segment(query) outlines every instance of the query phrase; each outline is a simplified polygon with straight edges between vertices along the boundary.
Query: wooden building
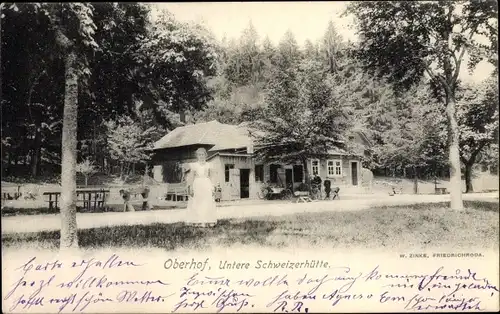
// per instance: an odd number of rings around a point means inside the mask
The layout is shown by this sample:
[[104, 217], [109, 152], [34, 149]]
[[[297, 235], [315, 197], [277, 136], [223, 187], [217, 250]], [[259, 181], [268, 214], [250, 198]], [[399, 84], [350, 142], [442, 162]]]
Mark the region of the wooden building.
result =
[[[195, 153], [198, 148], [203, 147], [208, 151], [207, 161], [211, 164], [213, 170], [212, 183], [222, 188], [222, 200], [234, 200], [244, 198], [257, 198], [263, 182], [284, 186], [292, 186], [296, 188], [305, 181], [303, 164], [265, 164], [256, 160], [253, 154], [254, 150], [253, 142], [246, 127], [224, 124], [214, 121], [178, 127], [156, 142], [154, 148], [154, 177], [156, 181], [172, 184], [181, 184], [183, 171], [186, 164], [197, 161]], [[309, 175], [319, 175], [323, 180], [327, 179], [332, 181], [332, 185], [339, 186], [359, 186], [361, 175], [361, 160], [363, 153], [349, 154], [344, 150], [337, 148], [329, 152], [329, 156], [324, 159], [309, 160], [307, 163]], [[362, 133], [358, 132], [350, 139], [359, 143], [364, 147], [371, 144]]]

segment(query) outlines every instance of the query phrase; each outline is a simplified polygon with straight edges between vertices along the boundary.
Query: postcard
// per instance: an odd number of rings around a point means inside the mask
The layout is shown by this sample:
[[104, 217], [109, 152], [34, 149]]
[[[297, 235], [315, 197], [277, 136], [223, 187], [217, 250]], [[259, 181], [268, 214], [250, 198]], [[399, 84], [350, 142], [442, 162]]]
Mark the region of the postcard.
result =
[[60, 3], [1, 3], [2, 153], [2, 312], [7, 313], [235, 313], [478, 312], [499, 310], [499, 241], [497, 7], [493, 2], [364, 1], [354, 2]]

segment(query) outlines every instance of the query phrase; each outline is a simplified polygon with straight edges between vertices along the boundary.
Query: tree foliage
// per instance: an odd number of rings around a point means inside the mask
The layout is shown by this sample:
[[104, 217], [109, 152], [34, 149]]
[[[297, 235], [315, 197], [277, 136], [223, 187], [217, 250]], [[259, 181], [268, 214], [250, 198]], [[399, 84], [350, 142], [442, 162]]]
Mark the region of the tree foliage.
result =
[[[456, 117], [456, 91], [459, 75], [465, 61], [464, 57], [467, 51], [470, 57], [467, 66], [471, 71], [481, 60], [491, 59], [491, 49], [495, 44], [493, 39], [497, 34], [497, 2], [489, 0], [483, 1], [450, 1], [428, 2], [390, 1], [381, 3], [377, 2], [352, 2], [347, 11], [355, 16], [361, 40], [361, 45], [358, 55], [373, 72], [387, 76], [397, 86], [397, 90], [402, 90], [420, 81], [425, 73], [440, 87], [445, 97], [448, 132], [448, 144], [451, 192], [451, 208], [459, 210], [464, 209], [461, 194], [461, 178], [458, 123]], [[479, 35], [486, 37], [491, 44], [486, 45], [477, 39]]]
[[480, 160], [481, 154], [489, 151], [490, 146], [498, 142], [498, 80], [496, 76], [492, 76], [480, 84], [471, 84], [465, 85], [462, 89], [458, 104], [458, 109], [457, 113], [460, 130], [460, 157], [465, 169], [466, 192], [473, 192], [472, 179], [472, 175], [473, 165]]
[[27, 176], [26, 169], [35, 177], [43, 174], [41, 170], [57, 171], [61, 161], [61, 146], [64, 86], [64, 54], [55, 50], [59, 22], [69, 23], [60, 29], [74, 44], [78, 54], [77, 65], [80, 77], [78, 99], [78, 144], [80, 157], [95, 156], [96, 165], [101, 168], [110, 164], [102, 121], [113, 120], [120, 115], [128, 115], [136, 121], [140, 119], [136, 112], [135, 104], [141, 103], [141, 110], [153, 110], [155, 119], [150, 122], [164, 128], [171, 128], [178, 124], [176, 116], [180, 111], [203, 108], [212, 97], [207, 80], [217, 69], [217, 51], [211, 35], [201, 26], [177, 22], [173, 16], [166, 14], [157, 21], [151, 21], [149, 5], [136, 3], [52, 4], [4, 4], [2, 23], [2, 71], [3, 75], [2, 120], [3, 125], [2, 152], [4, 175], [11, 173]]
[[[207, 78], [216, 74], [217, 66], [217, 55], [216, 44], [211, 34], [201, 25], [178, 22], [169, 12], [165, 11], [160, 16], [147, 35], [140, 41], [140, 47], [135, 55], [136, 60], [141, 66], [135, 74], [138, 78], [144, 81], [141, 86], [141, 91], [144, 98], [146, 108], [153, 108], [156, 112], [160, 113], [160, 117], [165, 117], [167, 111], [177, 112], [189, 109], [201, 109], [212, 96], [207, 86]], [[160, 105], [159, 100], [163, 101]]]
[[340, 146], [345, 142], [345, 135], [348, 128], [348, 121], [338, 100], [333, 98], [333, 81], [320, 63], [315, 61], [305, 60], [296, 68], [292, 67], [278, 72], [270, 84], [269, 92], [266, 100], [267, 106], [261, 119], [252, 123], [252, 127], [262, 132], [255, 133], [256, 141], [260, 147], [257, 151], [258, 157], [265, 161], [302, 162], [307, 175], [306, 161], [310, 158], [318, 158], [326, 155], [329, 149]]
[[133, 165], [140, 163], [145, 163], [151, 159], [151, 150], [155, 141], [159, 140], [163, 136], [165, 131], [150, 124], [151, 119], [151, 115], [142, 114], [142, 119], [138, 121], [127, 115], [121, 116], [114, 120], [109, 120], [104, 122], [107, 132], [107, 145], [111, 158], [120, 164], [120, 177], [128, 175]]

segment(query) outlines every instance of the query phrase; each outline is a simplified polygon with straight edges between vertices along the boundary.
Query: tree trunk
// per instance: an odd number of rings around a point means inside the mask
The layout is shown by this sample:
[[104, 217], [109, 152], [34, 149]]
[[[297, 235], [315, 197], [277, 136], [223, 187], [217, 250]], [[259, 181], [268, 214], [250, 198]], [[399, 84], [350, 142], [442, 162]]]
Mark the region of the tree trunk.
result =
[[12, 161], [12, 154], [13, 153], [9, 152], [7, 154], [7, 166], [5, 170], [5, 175], [9, 175], [11, 171]]
[[309, 193], [311, 192], [311, 188], [310, 183], [309, 173], [307, 165], [307, 159], [302, 159], [302, 163], [304, 171], [304, 181], [307, 187]]
[[88, 186], [88, 175], [85, 175], [84, 178], [85, 182], [85, 186]]
[[61, 184], [62, 185], [61, 202], [61, 223], [60, 248], [74, 248], [78, 247], [77, 225], [76, 218], [76, 201], [77, 197], [76, 190], [76, 165], [77, 143], [77, 114], [78, 106], [77, 102], [78, 98], [78, 76], [75, 68], [76, 64], [76, 53], [70, 50], [65, 56], [65, 84], [64, 107], [63, 119], [62, 142]]
[[466, 192], [464, 193], [470, 193], [474, 192], [473, 188], [472, 179], [472, 172], [473, 164], [469, 162], [465, 164], [465, 174]]
[[459, 151], [459, 133], [458, 124], [456, 116], [456, 106], [454, 94], [451, 90], [447, 96], [446, 114], [448, 122], [449, 142], [449, 153], [450, 181], [450, 206], [452, 210], [463, 210], [462, 188], [460, 156]]
[[414, 179], [413, 190], [414, 194], [418, 194], [418, 177], [417, 168], [415, 167], [413, 167], [414, 173]]
[[37, 126], [35, 137], [33, 149], [33, 153], [31, 163], [32, 176], [36, 178], [39, 174], [39, 168], [41, 149], [41, 128]]

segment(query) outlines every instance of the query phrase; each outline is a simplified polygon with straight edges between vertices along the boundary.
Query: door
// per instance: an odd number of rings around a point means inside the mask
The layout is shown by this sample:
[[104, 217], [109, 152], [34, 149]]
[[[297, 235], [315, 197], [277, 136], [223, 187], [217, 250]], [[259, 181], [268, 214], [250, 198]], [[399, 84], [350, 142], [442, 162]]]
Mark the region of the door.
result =
[[240, 199], [240, 169], [231, 169], [229, 170], [230, 178], [230, 186], [231, 196], [231, 200]]
[[285, 172], [285, 176], [286, 188], [290, 187], [292, 190], [293, 186], [293, 170], [291, 169], [286, 169]]
[[281, 167], [277, 169], [278, 182], [277, 182], [279, 186], [280, 186], [284, 187], [286, 182], [285, 173], [285, 169], [282, 167]]
[[352, 185], [357, 186], [358, 184], [358, 162], [351, 162], [351, 169]]
[[250, 185], [250, 169], [239, 169], [240, 171], [240, 197], [243, 198], [249, 198], [250, 193], [249, 189]]

